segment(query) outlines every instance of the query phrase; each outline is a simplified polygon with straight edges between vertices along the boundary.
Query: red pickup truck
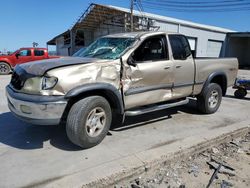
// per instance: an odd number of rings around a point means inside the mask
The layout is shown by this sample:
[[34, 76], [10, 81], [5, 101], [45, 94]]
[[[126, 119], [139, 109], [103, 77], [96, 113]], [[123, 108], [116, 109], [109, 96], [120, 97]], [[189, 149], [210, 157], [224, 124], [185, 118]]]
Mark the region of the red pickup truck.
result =
[[48, 50], [45, 48], [20, 48], [20, 49], [9, 55], [0, 56], [0, 73], [1, 75], [5, 74], [9, 74], [12, 70], [12, 68], [16, 66], [18, 64], [20, 64], [32, 61], [47, 59], [55, 58], [59, 58], [59, 56], [49, 56], [48, 54]]

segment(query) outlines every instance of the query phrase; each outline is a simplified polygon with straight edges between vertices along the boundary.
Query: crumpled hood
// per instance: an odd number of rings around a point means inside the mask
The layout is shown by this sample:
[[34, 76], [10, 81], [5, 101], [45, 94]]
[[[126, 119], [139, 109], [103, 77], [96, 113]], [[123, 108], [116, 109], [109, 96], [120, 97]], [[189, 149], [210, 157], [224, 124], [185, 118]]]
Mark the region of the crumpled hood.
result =
[[43, 60], [30, 62], [31, 63], [26, 63], [16, 66], [15, 70], [19, 72], [21, 68], [22, 70], [31, 75], [41, 76], [45, 74], [47, 71], [55, 68], [67, 66], [71, 65], [84, 64], [96, 62], [101, 60], [94, 58], [89, 58], [71, 57], [62, 57], [64, 58], [59, 58]]

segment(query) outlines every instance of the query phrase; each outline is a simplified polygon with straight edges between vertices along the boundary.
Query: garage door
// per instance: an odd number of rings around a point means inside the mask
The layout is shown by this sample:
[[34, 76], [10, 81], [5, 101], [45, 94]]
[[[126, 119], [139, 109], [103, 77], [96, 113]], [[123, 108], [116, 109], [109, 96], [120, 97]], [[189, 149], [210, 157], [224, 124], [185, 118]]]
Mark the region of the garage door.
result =
[[219, 57], [221, 50], [223, 42], [221, 41], [208, 40], [207, 47], [207, 57]]

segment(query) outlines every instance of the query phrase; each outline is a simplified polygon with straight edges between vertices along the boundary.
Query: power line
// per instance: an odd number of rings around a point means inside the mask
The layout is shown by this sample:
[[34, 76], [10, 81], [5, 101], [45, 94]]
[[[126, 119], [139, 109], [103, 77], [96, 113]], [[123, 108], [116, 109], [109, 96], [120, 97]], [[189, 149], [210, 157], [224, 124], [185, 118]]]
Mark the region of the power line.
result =
[[179, 4], [175, 4], [160, 2], [155, 3], [155, 2], [146, 1], [143, 3], [150, 5], [166, 6], [170, 7], [179, 8], [179, 7], [184, 8], [206, 8], [223, 7], [236, 7], [241, 6], [250, 5], [250, 2], [243, 2], [239, 3], [239, 2], [237, 3], [233, 2], [235, 3], [225, 4], [220, 4], [204, 5], [189, 5], [185, 4], [183, 5]]
[[246, 11], [250, 10], [250, 7], [239, 8], [223, 9], [208, 9], [204, 10], [200, 9], [188, 9], [190, 10], [184, 9], [168, 8], [160, 7], [150, 6], [144, 5], [145, 8], [156, 10], [162, 10], [174, 12], [180, 12], [197, 13], [214, 12], [229, 12], [242, 11]]
[[[205, 12], [224, 12], [245, 11], [249, 11], [250, 9], [250, 1], [248, 0], [232, 0], [212, 1], [203, 1], [205, 2], [197, 1], [176, 1], [171, 1], [163, 0], [160, 2], [153, 2], [148, 0], [144, 0], [140, 2], [142, 3], [142, 4], [145, 8], [152, 9], [163, 10], [177, 12], [189, 12], [193, 13], [200, 12], [198, 13]], [[198, 5], [197, 5], [193, 3], [198, 3]]]
[[141, 0], [138, 0], [136, 1], [142, 12], [144, 12], [144, 10]]
[[[163, 2], [171, 4], [195, 4], [195, 5], [198, 4], [224, 4], [228, 3], [241, 2], [249, 2], [249, 0], [229, 0], [213, 1], [179, 1], [165, 0], [161, 0], [161, 2]], [[149, 0], [149, 2], [153, 2], [151, 1]], [[148, 0], [144, 0], [146, 1]]]
[[136, 6], [138, 10], [142, 16], [143, 17], [145, 17], [144, 10], [143, 6], [142, 5], [141, 0], [136, 0], [135, 3]]

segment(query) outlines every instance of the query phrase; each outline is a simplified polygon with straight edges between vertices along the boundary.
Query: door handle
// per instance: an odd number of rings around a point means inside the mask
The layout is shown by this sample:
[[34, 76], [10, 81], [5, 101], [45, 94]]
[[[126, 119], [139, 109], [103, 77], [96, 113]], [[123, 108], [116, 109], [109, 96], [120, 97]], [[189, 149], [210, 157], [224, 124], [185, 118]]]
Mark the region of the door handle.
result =
[[167, 66], [163, 68], [166, 70], [170, 68], [170, 67], [171, 66]]
[[182, 66], [181, 65], [177, 65], [176, 68], [181, 68]]

